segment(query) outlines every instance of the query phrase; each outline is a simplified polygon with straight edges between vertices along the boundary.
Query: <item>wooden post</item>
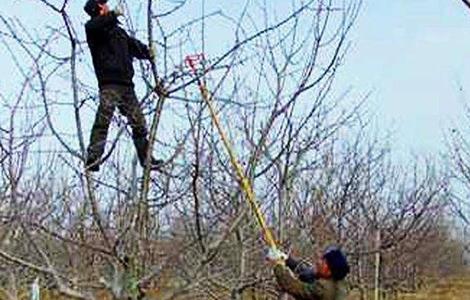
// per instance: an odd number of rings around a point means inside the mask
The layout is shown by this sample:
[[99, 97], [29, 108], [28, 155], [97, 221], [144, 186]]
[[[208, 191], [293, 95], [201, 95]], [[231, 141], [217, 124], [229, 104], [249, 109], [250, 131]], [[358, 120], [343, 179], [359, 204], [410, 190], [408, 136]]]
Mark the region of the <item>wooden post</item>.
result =
[[380, 271], [381, 251], [380, 252], [381, 244], [381, 234], [380, 229], [377, 229], [376, 238], [376, 245], [375, 264], [375, 286], [374, 299], [376, 300], [380, 300]]
[[40, 300], [40, 294], [39, 279], [37, 276], [31, 285], [31, 295], [30, 299], [33, 300]]

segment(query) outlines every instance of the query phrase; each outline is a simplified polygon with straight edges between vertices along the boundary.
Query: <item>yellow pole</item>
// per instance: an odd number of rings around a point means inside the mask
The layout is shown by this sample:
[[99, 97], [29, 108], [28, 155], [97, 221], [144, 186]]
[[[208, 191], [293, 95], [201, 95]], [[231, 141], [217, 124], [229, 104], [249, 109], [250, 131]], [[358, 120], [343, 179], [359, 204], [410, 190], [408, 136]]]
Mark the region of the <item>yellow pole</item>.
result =
[[[262, 230], [266, 241], [269, 246], [273, 248], [277, 248], [277, 246], [273, 236], [267, 225], [264, 217], [258, 204], [253, 190], [249, 180], [244, 174], [243, 169], [239, 163], [234, 151], [221, 125], [217, 114], [212, 104], [210, 95], [204, 84], [199, 79], [198, 82], [200, 90], [203, 99], [208, 106], [211, 118], [218, 131], [225, 148], [230, 158], [230, 160], [237, 174], [241, 187], [244, 192], [258, 223]], [[186, 61], [195, 73], [194, 58], [188, 57], [187, 56]], [[197, 56], [196, 59], [200, 59], [201, 56]]]

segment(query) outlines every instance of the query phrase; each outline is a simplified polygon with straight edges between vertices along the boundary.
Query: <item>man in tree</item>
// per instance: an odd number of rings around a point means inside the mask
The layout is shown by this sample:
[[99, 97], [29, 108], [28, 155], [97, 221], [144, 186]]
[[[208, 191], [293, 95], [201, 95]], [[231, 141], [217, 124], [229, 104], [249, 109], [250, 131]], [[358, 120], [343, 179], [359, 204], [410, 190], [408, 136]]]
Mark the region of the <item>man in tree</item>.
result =
[[267, 260], [271, 262], [274, 266], [274, 273], [277, 281], [281, 289], [298, 300], [342, 300], [346, 298], [346, 289], [344, 279], [349, 272], [349, 266], [346, 258], [340, 249], [334, 246], [330, 246], [324, 252], [322, 256], [317, 262], [315, 268], [307, 265], [277, 249], [270, 248], [266, 256]]
[[132, 137], [140, 164], [144, 167], [149, 163], [150, 170], [156, 170], [164, 162], [155, 159], [150, 155], [150, 160], [147, 161], [147, 152], [150, 151], [147, 137], [148, 133], [144, 116], [135, 93], [132, 79], [134, 74], [132, 62], [133, 58], [151, 60], [154, 56], [154, 51], [136, 39], [132, 38], [119, 25], [118, 16], [122, 15], [121, 10], [110, 10], [105, 0], [88, 0], [84, 9], [91, 18], [85, 25], [87, 41], [91, 54], [100, 92], [100, 102], [91, 133], [89, 146], [87, 150], [86, 168], [91, 171], [98, 171], [104, 151], [109, 127], [115, 108], [118, 107], [119, 111], [127, 118], [132, 130]]

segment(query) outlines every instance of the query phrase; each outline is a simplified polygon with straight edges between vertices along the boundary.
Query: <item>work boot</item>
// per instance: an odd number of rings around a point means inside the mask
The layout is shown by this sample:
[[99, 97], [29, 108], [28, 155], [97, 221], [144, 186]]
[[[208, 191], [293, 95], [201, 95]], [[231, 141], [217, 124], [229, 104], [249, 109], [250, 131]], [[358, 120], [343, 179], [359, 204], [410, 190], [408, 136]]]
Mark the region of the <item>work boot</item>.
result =
[[[138, 138], [134, 139], [134, 144], [136, 148], [138, 158], [141, 165], [144, 169], [146, 166], [146, 162], [147, 152], [149, 147], [149, 143], [147, 139], [145, 138]], [[163, 165], [164, 161], [162, 160], [158, 160], [151, 156], [150, 159], [150, 165], [149, 167], [151, 171], [153, 171], [157, 170]]]
[[100, 170], [100, 159], [98, 159], [94, 157], [91, 155], [90, 154], [87, 158], [85, 165], [85, 169], [88, 171], [92, 172], [96, 172]]
[[96, 172], [100, 170], [99, 161], [97, 160], [91, 161], [93, 160], [87, 160], [87, 161], [85, 165], [86, 170], [92, 172]]
[[[159, 159], [154, 159], [156, 158], [152, 157], [150, 159], [150, 164], [149, 169], [152, 171], [160, 170], [164, 163], [164, 161]], [[140, 161], [141, 166], [144, 168], [146, 167], [146, 163], [144, 161]]]

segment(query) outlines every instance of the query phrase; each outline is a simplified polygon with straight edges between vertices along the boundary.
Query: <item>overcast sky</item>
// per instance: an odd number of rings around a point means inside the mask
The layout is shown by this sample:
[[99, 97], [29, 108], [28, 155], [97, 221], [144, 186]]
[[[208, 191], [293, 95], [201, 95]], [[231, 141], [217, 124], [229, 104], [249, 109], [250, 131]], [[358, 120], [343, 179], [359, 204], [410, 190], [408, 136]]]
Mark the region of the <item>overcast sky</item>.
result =
[[[459, 122], [467, 87], [470, 87], [470, 64], [469, 60], [470, 48], [470, 11], [458, 0], [364, 0], [362, 11], [350, 36], [352, 46], [338, 77], [337, 88], [344, 89], [351, 87], [356, 95], [364, 95], [370, 92], [368, 107], [376, 116], [376, 125], [380, 131], [391, 129], [394, 134], [395, 150], [401, 156], [411, 154], [436, 154], [444, 149], [443, 132]], [[30, 0], [1, 0], [0, 13], [29, 19], [31, 23], [42, 24], [47, 17], [43, 14], [51, 12], [45, 10], [38, 10], [41, 6]], [[5, 94], [8, 90], [9, 84], [15, 78], [11, 75], [13, 66], [8, 56], [3, 53], [0, 56], [0, 87]], [[83, 18], [85, 14], [81, 11], [84, 1], [73, 0], [73, 7], [77, 12], [77, 17]], [[232, 0], [218, 1], [206, 1], [222, 7], [234, 6]], [[459, 91], [460, 85], [465, 91]]]
[[371, 91], [369, 105], [377, 114], [377, 122], [380, 129], [391, 128], [395, 134], [396, 145], [401, 154], [430, 154], [444, 150], [443, 132], [458, 122], [462, 109], [462, 104], [465, 94], [459, 91], [460, 86], [467, 90], [470, 85], [470, 10], [466, 9], [459, 0], [365, 0], [361, 14], [351, 35], [353, 45], [341, 74], [340, 85], [350, 84], [357, 91]]

